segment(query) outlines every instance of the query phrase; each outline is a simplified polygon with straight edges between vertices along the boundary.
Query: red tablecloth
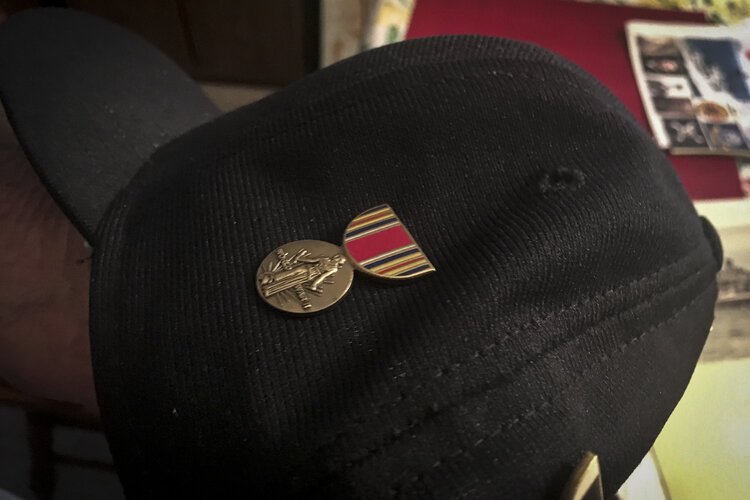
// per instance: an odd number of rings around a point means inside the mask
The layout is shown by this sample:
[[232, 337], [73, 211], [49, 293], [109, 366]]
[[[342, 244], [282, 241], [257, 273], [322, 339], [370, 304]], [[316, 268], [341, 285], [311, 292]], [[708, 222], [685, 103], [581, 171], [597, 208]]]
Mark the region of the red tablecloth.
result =
[[[473, 33], [498, 36], [533, 42], [568, 58], [593, 74], [603, 82], [622, 100], [643, 126], [650, 130], [637, 88], [629, 59], [624, 29], [625, 21], [633, 19], [682, 21], [687, 22], [705, 22], [702, 14], [625, 7], [557, 0], [418, 0], [407, 37], [415, 38], [439, 34]], [[728, 157], [706, 156], [669, 156], [692, 199], [742, 197], [734, 159]]]

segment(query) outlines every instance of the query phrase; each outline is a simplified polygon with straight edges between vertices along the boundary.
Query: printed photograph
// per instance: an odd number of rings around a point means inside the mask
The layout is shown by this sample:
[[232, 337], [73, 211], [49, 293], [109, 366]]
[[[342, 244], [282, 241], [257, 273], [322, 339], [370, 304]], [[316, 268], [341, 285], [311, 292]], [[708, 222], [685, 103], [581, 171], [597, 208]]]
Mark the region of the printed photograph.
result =
[[750, 139], [750, 101], [746, 102], [736, 102], [726, 105], [729, 111], [733, 121], [736, 121], [742, 131], [743, 134], [746, 139]]
[[730, 112], [727, 106], [725, 106], [713, 101], [694, 101], [693, 105], [696, 117], [703, 122], [714, 123], [722, 123], [728, 121], [730, 118]]
[[648, 73], [666, 74], [673, 75], [686, 74], [685, 64], [682, 58], [677, 56], [671, 57], [648, 57], [642, 56], [642, 63], [645, 71]]
[[698, 121], [693, 119], [665, 119], [663, 123], [672, 145], [679, 147], [708, 147], [707, 141], [703, 134], [702, 130]]
[[648, 78], [647, 83], [650, 95], [655, 98], [667, 98], [671, 99], [682, 98], [690, 98], [692, 94], [690, 83], [687, 78], [680, 76], [652, 76]]
[[750, 160], [745, 159], [738, 162], [738, 174], [742, 191], [745, 197], [750, 197]]
[[[657, 144], [675, 154], [694, 154], [701, 153], [731, 156], [747, 156], [750, 152], [750, 41], [744, 28], [668, 24], [632, 21], [627, 24], [628, 45], [639, 91]], [[684, 99], [692, 100], [692, 108], [689, 112]], [[692, 120], [697, 120], [700, 128]]]
[[680, 50], [674, 38], [670, 37], [649, 37], [639, 36], [637, 39], [639, 49], [642, 55], [654, 57], [675, 56], [680, 56]]
[[698, 212], [710, 219], [721, 239], [724, 253], [724, 261], [723, 266], [717, 277], [719, 292], [714, 322], [701, 358], [702, 361], [712, 361], [750, 357], [750, 224], [744, 214], [750, 213], [750, 200], [696, 204]]
[[702, 124], [704, 135], [708, 138], [709, 146], [713, 149], [736, 150], [734, 151], [749, 150], [747, 143], [738, 125], [733, 124]]
[[691, 117], [695, 115], [692, 102], [689, 98], [676, 99], [666, 98], [654, 98], [653, 101], [654, 106], [657, 112], [662, 115], [669, 115], [677, 117]]
[[750, 100], [750, 94], [746, 82], [746, 75], [742, 70], [736, 54], [741, 48], [735, 46], [737, 42], [730, 39], [687, 39], [683, 40], [690, 70], [697, 73], [698, 78], [692, 78], [702, 94], [708, 96], [714, 93], [726, 93], [740, 101]]

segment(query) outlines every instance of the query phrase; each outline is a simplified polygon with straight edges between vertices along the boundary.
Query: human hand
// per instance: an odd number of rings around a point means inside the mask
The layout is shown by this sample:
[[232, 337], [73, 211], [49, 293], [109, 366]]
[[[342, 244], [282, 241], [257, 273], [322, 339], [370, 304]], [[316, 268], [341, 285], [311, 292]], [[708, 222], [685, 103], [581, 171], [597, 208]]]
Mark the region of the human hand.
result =
[[86, 246], [83, 238], [54, 201], [35, 173], [18, 144], [4, 116], [0, 113], [0, 378], [27, 395], [81, 404], [91, 411], [96, 410], [88, 331], [88, 300], [91, 250]]

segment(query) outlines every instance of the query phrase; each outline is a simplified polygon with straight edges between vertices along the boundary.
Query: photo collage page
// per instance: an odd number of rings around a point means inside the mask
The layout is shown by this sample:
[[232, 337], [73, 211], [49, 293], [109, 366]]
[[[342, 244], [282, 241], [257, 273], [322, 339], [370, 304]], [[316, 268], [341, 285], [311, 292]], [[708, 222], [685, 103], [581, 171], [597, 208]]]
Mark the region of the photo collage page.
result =
[[750, 51], [746, 54], [742, 49], [742, 43], [728, 36], [707, 38], [676, 33], [660, 35], [639, 33], [631, 24], [630, 29], [631, 52], [641, 93], [652, 129], [660, 147], [684, 154], [718, 154], [750, 156], [750, 93], [745, 69], [750, 67]]

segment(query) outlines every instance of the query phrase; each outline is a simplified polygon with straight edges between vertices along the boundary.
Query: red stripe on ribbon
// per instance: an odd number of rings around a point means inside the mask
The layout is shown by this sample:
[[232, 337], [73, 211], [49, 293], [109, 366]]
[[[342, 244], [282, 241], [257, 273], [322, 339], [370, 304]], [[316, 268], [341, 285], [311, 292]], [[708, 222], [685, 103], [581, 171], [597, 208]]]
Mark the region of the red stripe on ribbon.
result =
[[355, 261], [360, 262], [407, 245], [412, 244], [412, 240], [405, 229], [402, 225], [398, 225], [391, 228], [368, 235], [345, 243], [348, 253]]

